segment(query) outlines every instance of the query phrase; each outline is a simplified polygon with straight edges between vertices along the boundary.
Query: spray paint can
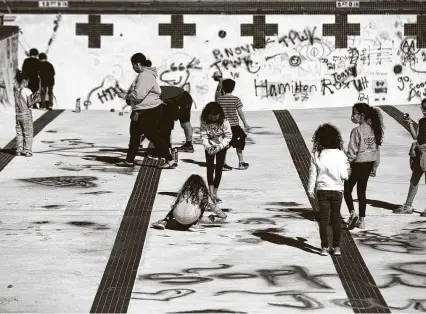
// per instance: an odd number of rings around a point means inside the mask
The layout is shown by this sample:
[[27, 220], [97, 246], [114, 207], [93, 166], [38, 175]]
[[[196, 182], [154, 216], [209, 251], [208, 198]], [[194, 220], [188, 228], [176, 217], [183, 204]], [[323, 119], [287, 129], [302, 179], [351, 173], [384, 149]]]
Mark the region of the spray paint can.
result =
[[408, 120], [410, 116], [409, 115], [408, 113], [405, 113], [403, 117], [404, 120]]
[[75, 112], [80, 113], [81, 111], [81, 98], [78, 98], [76, 101], [76, 105]]

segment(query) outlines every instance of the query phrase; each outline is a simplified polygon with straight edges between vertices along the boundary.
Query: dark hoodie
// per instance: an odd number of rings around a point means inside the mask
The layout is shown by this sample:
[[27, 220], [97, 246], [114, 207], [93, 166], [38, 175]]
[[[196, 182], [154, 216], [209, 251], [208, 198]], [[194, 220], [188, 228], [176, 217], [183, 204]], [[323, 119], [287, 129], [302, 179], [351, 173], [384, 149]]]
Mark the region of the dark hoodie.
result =
[[126, 100], [129, 100], [132, 110], [144, 110], [154, 108], [162, 104], [162, 100], [160, 99], [161, 91], [156, 79], [157, 77], [157, 73], [156, 68], [152, 67], [145, 67], [141, 73], [139, 73], [131, 85], [126, 96]]

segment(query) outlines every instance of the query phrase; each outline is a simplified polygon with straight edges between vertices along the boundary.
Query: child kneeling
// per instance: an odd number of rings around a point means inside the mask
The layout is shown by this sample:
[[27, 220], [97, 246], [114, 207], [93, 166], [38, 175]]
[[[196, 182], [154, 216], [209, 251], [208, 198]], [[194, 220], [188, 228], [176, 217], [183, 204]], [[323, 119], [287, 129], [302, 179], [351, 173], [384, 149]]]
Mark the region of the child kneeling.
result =
[[331, 219], [333, 239], [331, 253], [335, 255], [341, 255], [340, 248], [341, 226], [341, 218], [340, 213], [343, 196], [344, 186], [343, 180], [348, 180], [350, 166], [346, 155], [343, 150], [343, 142], [339, 130], [335, 127], [329, 124], [323, 124], [315, 132], [313, 138], [313, 156], [311, 162], [308, 189], [309, 197], [314, 198], [316, 188], [316, 196], [319, 204], [320, 214], [320, 219], [319, 226], [321, 242], [321, 255], [328, 255], [330, 251], [327, 230]]
[[[209, 215], [209, 222], [222, 221], [227, 218], [226, 214], [216, 206], [216, 202], [212, 198], [206, 184], [201, 176], [193, 174], [186, 181], [183, 185], [170, 211], [164, 219], [152, 224], [153, 228], [164, 230], [170, 220], [174, 219], [181, 227], [189, 231], [199, 231], [205, 229], [199, 224], [206, 210], [211, 209], [217, 215]], [[213, 201], [209, 204], [209, 198]]]

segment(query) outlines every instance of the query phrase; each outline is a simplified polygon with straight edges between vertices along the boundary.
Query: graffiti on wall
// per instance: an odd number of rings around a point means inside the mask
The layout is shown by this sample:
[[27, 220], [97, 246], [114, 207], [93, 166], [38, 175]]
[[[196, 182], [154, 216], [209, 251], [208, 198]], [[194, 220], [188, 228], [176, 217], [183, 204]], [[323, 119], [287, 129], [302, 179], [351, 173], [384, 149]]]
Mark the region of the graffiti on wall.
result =
[[[422, 30], [415, 27], [423, 22], [421, 16], [378, 15], [373, 18], [361, 15], [354, 21], [350, 22], [347, 16], [336, 14], [333, 22], [317, 19], [306, 19], [306, 16], [286, 15], [286, 23], [267, 21], [264, 16], [253, 18], [253, 23], [239, 22], [240, 28], [236, 34], [227, 29], [217, 29], [211, 37], [196, 31], [197, 23], [186, 21], [187, 16], [175, 16], [170, 23], [159, 23], [159, 37], [169, 45], [169, 40], [173, 43], [171, 48], [156, 50], [144, 49], [143, 53], [153, 54], [153, 66], [157, 67], [159, 84], [178, 86], [190, 92], [195, 102], [202, 105], [213, 99], [216, 84], [211, 78], [213, 72], [218, 71], [226, 78], [233, 78], [236, 82], [235, 94], [240, 97], [250, 110], [282, 108], [283, 98], [287, 108], [291, 108], [332, 105], [337, 106], [348, 106], [360, 98], [367, 99], [372, 105], [392, 103], [413, 103], [423, 96], [422, 76], [426, 71], [426, 51]], [[87, 45], [86, 39], [93, 48], [88, 48], [98, 58], [100, 44], [108, 41], [108, 45], [102, 45], [102, 52], [114, 46], [109, 41], [128, 40], [131, 36], [124, 36], [120, 33], [114, 34], [113, 30], [122, 28], [117, 21], [93, 15], [87, 21], [72, 21], [71, 16], [66, 22], [78, 24], [80, 35], [75, 43]], [[101, 74], [73, 98], [86, 99], [86, 107], [90, 109], [106, 109], [123, 106], [123, 101], [116, 97], [116, 83], [106, 72]], [[186, 24], [187, 31], [179, 30], [181, 34], [173, 33], [173, 25]], [[97, 34], [86, 34], [86, 24], [96, 25]], [[205, 17], [205, 23], [215, 23], [216, 16]], [[125, 89], [130, 81], [115, 78]], [[123, 66], [129, 60], [127, 56], [115, 62]], [[279, 84], [294, 84], [295, 88], [283, 87]], [[221, 16], [235, 21], [239, 16]], [[307, 90], [299, 88], [300, 84], [309, 86]], [[62, 89], [59, 85], [64, 83], [58, 81], [58, 94]], [[398, 73], [393, 70], [397, 64], [400, 69]], [[260, 87], [266, 81], [269, 87]], [[409, 77], [411, 82], [400, 80]], [[51, 24], [53, 15], [47, 18]], [[386, 87], [380, 86], [384, 80]], [[258, 98], [256, 102], [252, 101], [254, 97]], [[345, 28], [344, 32], [336, 31]], [[20, 23], [18, 15], [16, 23]]]

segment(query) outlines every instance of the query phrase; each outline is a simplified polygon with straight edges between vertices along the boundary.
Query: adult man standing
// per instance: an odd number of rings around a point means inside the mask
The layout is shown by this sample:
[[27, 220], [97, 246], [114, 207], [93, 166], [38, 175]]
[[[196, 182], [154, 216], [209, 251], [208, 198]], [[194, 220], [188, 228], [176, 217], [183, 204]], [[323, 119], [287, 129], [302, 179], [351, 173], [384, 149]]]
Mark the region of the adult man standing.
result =
[[181, 152], [193, 153], [194, 151], [192, 140], [193, 138], [193, 129], [190, 121], [191, 115], [191, 111], [193, 100], [190, 94], [181, 87], [173, 86], [160, 86], [162, 91], [160, 98], [166, 105], [163, 113], [163, 117], [160, 123], [160, 128], [165, 137], [170, 137], [172, 131], [174, 127], [174, 121], [179, 120], [185, 134], [186, 142], [181, 146], [176, 149]]

